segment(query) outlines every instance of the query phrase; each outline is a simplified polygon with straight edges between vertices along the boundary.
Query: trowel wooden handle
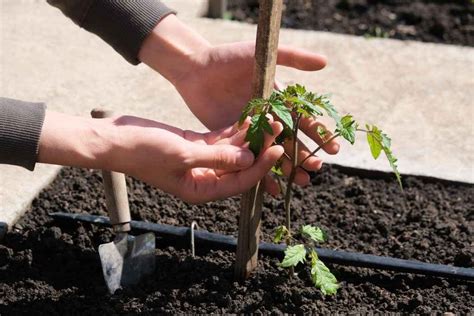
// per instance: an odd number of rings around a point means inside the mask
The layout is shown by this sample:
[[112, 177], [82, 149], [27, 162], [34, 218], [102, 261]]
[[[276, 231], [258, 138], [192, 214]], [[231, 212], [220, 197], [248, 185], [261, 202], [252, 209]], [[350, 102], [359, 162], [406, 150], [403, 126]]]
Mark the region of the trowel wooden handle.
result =
[[[102, 170], [103, 181], [106, 199], [106, 204], [112, 226], [113, 226], [115, 232], [126, 232], [130, 231], [130, 224], [131, 219], [128, 200], [126, 182], [124, 174], [105, 170]], [[91, 116], [94, 118], [104, 118], [112, 116], [113, 112], [100, 109], [95, 109], [91, 111]]]

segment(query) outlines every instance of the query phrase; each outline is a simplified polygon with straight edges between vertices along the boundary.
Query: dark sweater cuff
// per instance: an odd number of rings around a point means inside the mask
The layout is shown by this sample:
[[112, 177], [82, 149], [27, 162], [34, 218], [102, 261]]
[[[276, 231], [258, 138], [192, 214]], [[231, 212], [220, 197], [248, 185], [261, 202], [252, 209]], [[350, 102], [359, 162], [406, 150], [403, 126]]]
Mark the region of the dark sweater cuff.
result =
[[34, 170], [35, 164], [37, 160], [39, 145], [39, 140], [44, 120], [46, 107], [43, 103], [33, 103], [4, 98], [0, 98], [0, 164], [8, 164], [21, 166], [30, 170]]
[[151, 32], [161, 19], [170, 14], [177, 13], [162, 3], [156, 0], [125, 1], [107, 0], [95, 0], [91, 5], [80, 25], [87, 30], [99, 36], [110, 45], [129, 62], [135, 65], [141, 63], [138, 59], [138, 54], [142, 44], [145, 39]]

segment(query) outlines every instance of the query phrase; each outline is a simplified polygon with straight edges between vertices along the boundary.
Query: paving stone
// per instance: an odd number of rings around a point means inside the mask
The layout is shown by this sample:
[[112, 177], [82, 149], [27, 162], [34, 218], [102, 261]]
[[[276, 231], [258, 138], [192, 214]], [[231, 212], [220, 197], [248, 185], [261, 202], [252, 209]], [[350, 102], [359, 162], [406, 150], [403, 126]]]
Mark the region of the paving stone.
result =
[[[320, 32], [283, 29], [281, 33], [280, 43], [308, 49], [325, 54], [329, 59], [328, 68], [319, 72], [299, 72], [279, 66], [276, 74], [283, 83], [299, 82], [320, 93], [332, 93], [334, 104], [344, 112], [350, 112], [362, 121], [378, 124], [392, 136], [394, 151], [399, 158], [400, 170], [405, 173], [425, 175], [474, 183], [473, 112], [474, 88], [474, 48], [382, 39], [372, 39]], [[0, 43], [0, 95], [24, 100], [48, 102], [48, 109], [88, 117], [90, 109], [99, 106], [107, 107], [119, 113], [143, 116], [188, 129], [203, 131], [204, 127], [195, 119], [173, 87], [166, 80], [143, 65], [131, 66], [97, 37], [86, 32], [72, 23], [57, 10], [40, 1], [3, 0], [1, 4]], [[0, 166], [0, 222], [11, 224], [20, 216], [31, 201], [56, 175], [58, 166], [37, 166], [33, 173], [14, 166]], [[196, 18], [205, 11], [205, 1], [190, 1], [176, 0], [167, 2], [171, 7], [175, 4], [181, 18], [215, 44], [255, 39], [256, 26], [231, 22]], [[364, 140], [352, 148], [344, 144], [339, 155], [324, 159], [348, 166], [388, 170], [385, 161], [372, 162]]]

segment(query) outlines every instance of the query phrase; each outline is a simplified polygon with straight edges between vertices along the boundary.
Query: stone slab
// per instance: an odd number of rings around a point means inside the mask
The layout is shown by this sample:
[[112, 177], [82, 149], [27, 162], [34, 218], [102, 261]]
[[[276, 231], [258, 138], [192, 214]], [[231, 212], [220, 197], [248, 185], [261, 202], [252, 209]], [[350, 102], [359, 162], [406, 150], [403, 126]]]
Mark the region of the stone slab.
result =
[[[191, 129], [204, 130], [203, 126], [195, 119], [171, 84], [143, 65], [136, 67], [129, 64], [97, 37], [82, 30], [62, 15], [60, 11], [41, 1], [31, 1], [1, 0], [0, 27], [0, 95], [23, 100], [46, 102], [49, 110], [84, 116], [88, 116], [91, 109], [98, 106], [109, 108], [119, 113], [143, 116]], [[52, 181], [59, 170], [57, 166], [38, 165], [33, 173], [18, 167], [2, 165], [0, 169], [0, 223], [7, 223], [10, 227], [20, 217], [37, 194]], [[171, 7], [176, 7], [184, 18], [203, 15], [205, 1], [197, 1], [187, 6], [184, 0], [167, 1]]]
[[[342, 113], [350, 113], [362, 122], [376, 123], [393, 138], [393, 149], [399, 159], [400, 172], [474, 183], [474, 123], [474, 49], [467, 47], [385, 39], [373, 39], [323, 32], [283, 29], [280, 34], [280, 44], [290, 45], [321, 53], [328, 57], [328, 66], [320, 72], [303, 72], [283, 67], [277, 68], [277, 77], [286, 84], [300, 83], [319, 93], [331, 93], [333, 102]], [[194, 24], [198, 31], [217, 43], [245, 40], [252, 40], [255, 36], [255, 26], [229, 21], [219, 21], [219, 32], [215, 31], [216, 21], [202, 19]], [[354, 146], [344, 143], [338, 156], [325, 156], [326, 161], [365, 169], [390, 170], [385, 160], [373, 161], [366, 147], [364, 134]], [[308, 146], [314, 146], [306, 140]]]
[[[278, 77], [285, 83], [299, 82], [320, 93], [332, 93], [334, 102], [342, 112], [350, 112], [361, 120], [377, 123], [391, 135], [402, 172], [474, 183], [473, 163], [474, 159], [473, 137], [474, 49], [470, 48], [426, 43], [371, 39], [320, 32], [283, 29], [281, 33], [281, 43], [320, 52], [329, 57], [329, 65], [325, 70], [313, 73], [296, 71], [282, 67], [277, 70]], [[142, 65], [136, 67], [128, 64], [106, 44], [97, 37], [82, 30], [65, 18], [60, 12], [41, 1], [25, 0], [1, 0], [0, 5], [0, 95], [26, 100], [47, 102], [49, 109], [88, 117], [91, 107], [104, 106], [120, 113], [144, 116], [189, 129], [204, 130], [203, 126], [195, 119], [172, 86], [161, 77]], [[57, 166], [40, 166], [32, 173], [17, 167], [0, 166], [0, 221], [11, 225], [22, 213], [31, 201], [54, 177], [58, 170]], [[183, 20], [215, 44], [235, 41], [255, 39], [256, 26], [227, 21], [221, 21], [195, 18], [205, 10], [205, 1], [190, 1], [176, 0], [167, 2], [171, 6], [176, 5]], [[328, 161], [349, 166], [387, 170], [385, 162], [372, 162], [363, 141], [351, 148], [345, 145], [338, 156], [324, 158]]]

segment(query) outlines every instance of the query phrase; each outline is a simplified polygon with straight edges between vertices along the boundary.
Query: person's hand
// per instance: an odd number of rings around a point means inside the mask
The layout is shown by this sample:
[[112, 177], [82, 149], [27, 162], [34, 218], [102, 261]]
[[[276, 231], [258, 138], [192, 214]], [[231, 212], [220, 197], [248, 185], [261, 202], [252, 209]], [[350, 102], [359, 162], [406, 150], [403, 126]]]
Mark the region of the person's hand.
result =
[[[200, 203], [232, 196], [247, 191], [263, 177], [283, 154], [283, 147], [271, 145], [282, 129], [280, 122], [272, 122], [273, 136], [266, 137], [264, 150], [256, 160], [253, 155], [246, 147], [244, 140], [248, 121], [239, 129], [237, 125], [207, 133], [198, 133], [183, 130], [154, 121], [130, 116], [125, 116], [103, 119], [89, 119], [73, 117], [48, 111], [45, 120], [40, 140], [38, 162], [116, 171], [125, 173], [175, 195], [187, 202]], [[276, 193], [277, 188], [270, 186], [270, 192]]]
[[[184, 25], [174, 16], [170, 15], [161, 21], [145, 41], [140, 51], [139, 58], [172, 82], [190, 109], [201, 122], [212, 131], [231, 124], [237, 121], [243, 108], [251, 98], [254, 57], [254, 43], [244, 42], [212, 46], [195, 32]], [[277, 64], [307, 71], [315, 71], [323, 68], [327, 61], [321, 55], [290, 47], [280, 46], [278, 50]], [[311, 119], [303, 119], [301, 123], [301, 130], [320, 146], [323, 142], [316, 131], [317, 126], [323, 124]], [[306, 160], [303, 167], [308, 171], [319, 170], [322, 164], [322, 160], [316, 156]], [[309, 183], [309, 175], [300, 168], [296, 174], [295, 183], [302, 185]], [[338, 152], [339, 146], [336, 140], [324, 145], [324, 150], [331, 155]], [[311, 152], [304, 144], [300, 143], [298, 157], [300, 162]], [[290, 161], [285, 157], [283, 164], [283, 172], [288, 175], [290, 169]], [[291, 146], [285, 146], [286, 154], [292, 156]]]

